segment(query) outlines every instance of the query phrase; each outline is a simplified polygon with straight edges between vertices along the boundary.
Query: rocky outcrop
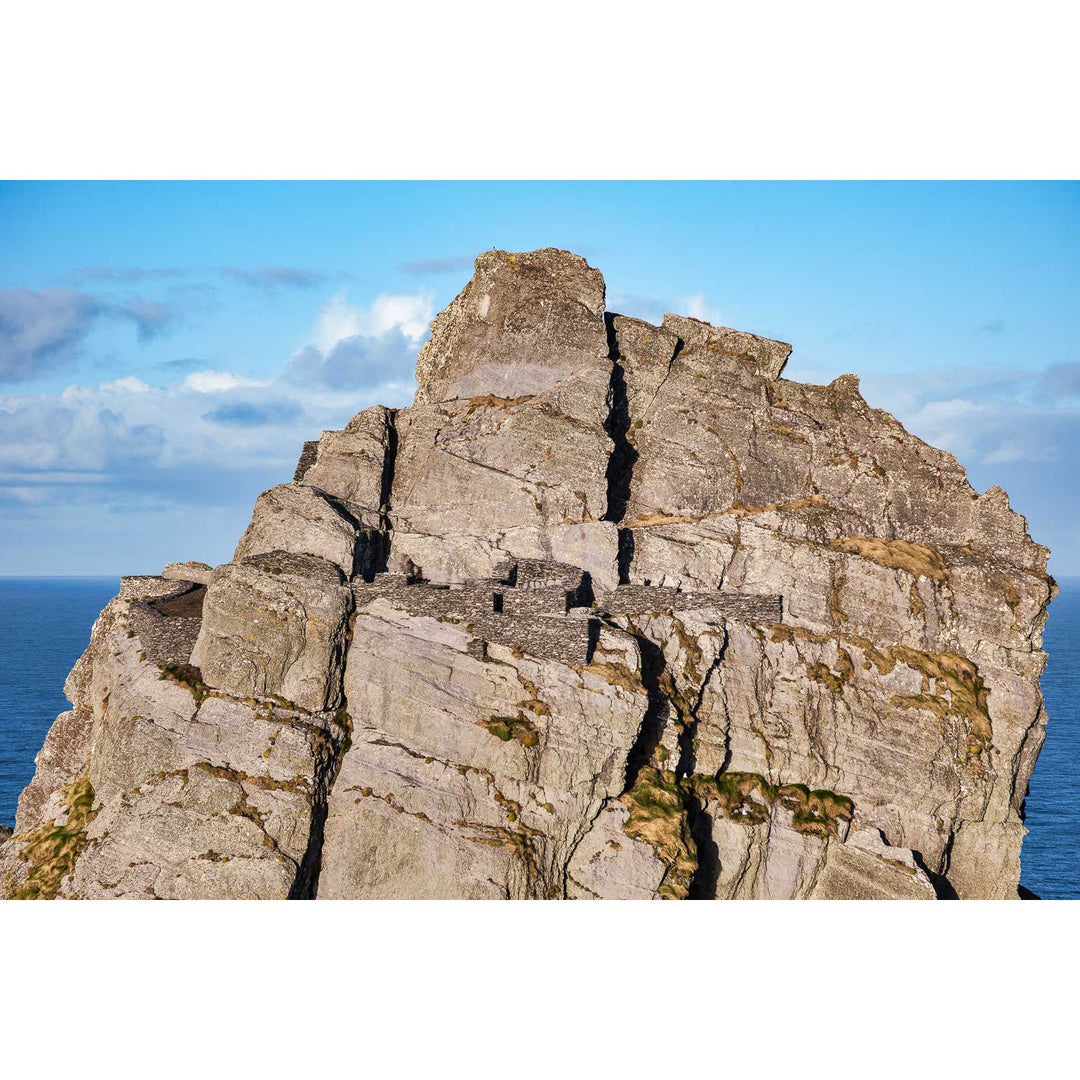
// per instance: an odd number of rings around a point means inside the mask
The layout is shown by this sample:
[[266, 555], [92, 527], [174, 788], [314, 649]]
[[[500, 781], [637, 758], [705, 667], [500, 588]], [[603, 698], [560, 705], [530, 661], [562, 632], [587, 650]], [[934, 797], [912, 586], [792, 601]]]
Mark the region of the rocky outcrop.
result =
[[605, 294], [604, 278], [580, 257], [564, 251], [547, 249], [526, 253], [486, 252], [477, 258], [473, 277], [452, 304], [432, 322], [431, 337], [418, 354], [416, 405], [488, 395], [510, 398], [547, 392], [561, 380], [607, 363], [608, 353], [603, 321]]
[[348, 617], [352, 607], [352, 594], [336, 565], [325, 559], [276, 551], [221, 566], [215, 571], [204, 602], [201, 628], [190, 659], [208, 685], [239, 698], [281, 699], [314, 713], [340, 705]]
[[999, 489], [975, 493], [955, 459], [926, 445], [862, 399], [854, 375], [815, 387], [782, 379], [790, 345], [668, 314], [660, 327], [605, 312], [603, 278], [576, 255], [547, 251], [480, 255], [472, 281], [438, 318], [418, 359], [416, 404], [405, 410], [371, 409], [304, 446], [293, 481], [262, 493], [230, 564], [170, 564], [160, 577], [125, 578], [65, 685], [73, 708], [56, 719], [19, 806], [15, 834], [0, 846], [0, 891], [15, 897], [999, 898], [1017, 896], [1025, 792], [1043, 737], [1041, 630], [1054, 589], [1046, 557]]

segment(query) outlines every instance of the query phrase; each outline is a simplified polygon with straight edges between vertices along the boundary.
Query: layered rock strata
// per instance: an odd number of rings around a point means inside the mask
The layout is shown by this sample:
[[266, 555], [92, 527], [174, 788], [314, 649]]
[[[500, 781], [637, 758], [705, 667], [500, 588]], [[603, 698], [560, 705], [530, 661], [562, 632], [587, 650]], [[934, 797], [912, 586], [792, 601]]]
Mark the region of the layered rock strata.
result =
[[404, 410], [372, 408], [304, 447], [292, 482], [263, 493], [229, 564], [170, 563], [160, 578], [125, 578], [64, 688], [74, 708], [56, 718], [19, 805], [14, 835], [0, 846], [0, 891], [11, 897], [1005, 898], [1017, 896], [1025, 791], [1044, 736], [1041, 632], [1054, 589], [1041, 548], [998, 488], [977, 494], [954, 457], [931, 448], [861, 398], [854, 375], [817, 387], [782, 378], [790, 345], [668, 314], [660, 327], [604, 312], [604, 279], [577, 255], [550, 250], [480, 255], [472, 281], [437, 319], [418, 359], [416, 404]]

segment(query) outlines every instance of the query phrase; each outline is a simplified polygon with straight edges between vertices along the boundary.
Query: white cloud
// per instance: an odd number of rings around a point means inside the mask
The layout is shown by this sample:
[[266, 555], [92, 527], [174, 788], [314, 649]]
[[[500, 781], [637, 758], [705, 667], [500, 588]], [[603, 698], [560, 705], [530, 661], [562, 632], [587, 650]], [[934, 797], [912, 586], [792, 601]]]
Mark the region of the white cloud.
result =
[[135, 324], [139, 341], [147, 342], [164, 332], [177, 316], [173, 310], [160, 302], [137, 297], [120, 302], [65, 288], [36, 291], [23, 288], [0, 289], [0, 381], [16, 382], [31, 379], [51, 369], [70, 365], [77, 359], [82, 343], [96, 324], [108, 320], [125, 320]]
[[361, 308], [349, 303], [342, 291], [329, 299], [320, 312], [313, 331], [311, 344], [324, 353], [329, 353], [339, 342], [357, 337], [379, 337], [395, 329], [414, 343], [418, 343], [426, 334], [433, 315], [433, 299], [431, 293], [386, 293], [378, 295], [368, 308]]
[[150, 391], [152, 387], [135, 376], [127, 376], [102, 383], [99, 388], [102, 391], [107, 392], [111, 391], [125, 393], [142, 393]]
[[704, 294], [700, 292], [681, 299], [678, 310], [685, 313], [690, 317], [704, 321], [716, 326], [724, 325], [719, 310], [712, 308], [707, 304]]
[[425, 336], [433, 317], [433, 302], [431, 293], [415, 294], [382, 294], [375, 299], [369, 312], [366, 332], [371, 336], [379, 336], [395, 328], [399, 329], [404, 336], [418, 342]]
[[323, 307], [319, 314], [313, 334], [313, 344], [324, 352], [329, 351], [338, 341], [359, 335], [361, 331], [361, 311], [347, 302], [343, 293], [337, 293]]
[[268, 385], [267, 381], [254, 380], [231, 373], [208, 370], [193, 372], [187, 376], [181, 385], [186, 389], [200, 393], [217, 393], [245, 387], [250, 388], [264, 387]]

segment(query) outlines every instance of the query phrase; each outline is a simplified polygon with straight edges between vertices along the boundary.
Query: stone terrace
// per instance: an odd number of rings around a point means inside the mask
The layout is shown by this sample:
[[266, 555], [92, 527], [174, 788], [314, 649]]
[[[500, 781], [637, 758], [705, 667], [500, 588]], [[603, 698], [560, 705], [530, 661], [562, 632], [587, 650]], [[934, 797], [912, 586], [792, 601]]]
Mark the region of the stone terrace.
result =
[[[499, 566], [498, 576], [458, 585], [438, 585], [393, 573], [377, 574], [371, 582], [354, 580], [352, 587], [358, 609], [381, 597], [412, 614], [463, 623], [478, 640], [519, 649], [532, 655], [574, 665], [587, 663], [600, 628], [596, 615], [635, 615], [706, 609], [722, 618], [769, 623], [782, 621], [781, 597], [707, 592], [681, 592], [675, 588], [623, 585], [593, 602], [589, 577], [579, 567], [543, 560], [508, 560]], [[482, 656], [485, 651], [477, 646], [472, 652]]]
[[203, 599], [207, 590], [204, 585], [180, 580], [143, 576], [122, 578], [120, 596], [130, 601], [129, 617], [131, 629], [138, 635], [147, 659], [159, 665], [188, 663], [201, 625]]

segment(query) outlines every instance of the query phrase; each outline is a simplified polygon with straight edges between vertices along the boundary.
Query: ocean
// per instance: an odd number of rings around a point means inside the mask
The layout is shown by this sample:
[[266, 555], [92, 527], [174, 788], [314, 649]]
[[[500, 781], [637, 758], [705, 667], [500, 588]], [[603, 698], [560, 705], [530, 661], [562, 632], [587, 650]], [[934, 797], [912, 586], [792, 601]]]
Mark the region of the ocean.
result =
[[18, 795], [34, 774], [34, 759], [57, 713], [71, 708], [63, 693], [63, 680], [88, 643], [92, 624], [106, 603], [118, 593], [119, 577], [57, 577], [49, 578], [0, 578], [0, 823], [13, 827]]
[[[61, 691], [66, 675], [87, 644], [93, 620], [118, 588], [118, 578], [0, 578], [0, 823], [13, 826], [18, 795], [34, 773], [33, 760], [55, 716], [69, 706]], [[1042, 683], [1050, 718], [1046, 742], [1033, 776], [1026, 806], [1028, 834], [1023, 846], [1021, 884], [1043, 899], [1080, 898], [1080, 719], [1080, 579], [1064, 579], [1059, 597], [1053, 602], [1043, 643], [1050, 657]]]

